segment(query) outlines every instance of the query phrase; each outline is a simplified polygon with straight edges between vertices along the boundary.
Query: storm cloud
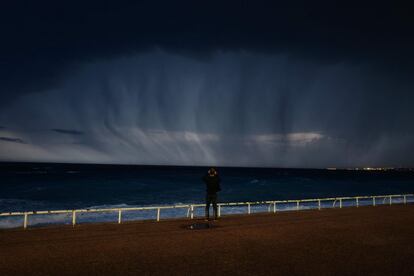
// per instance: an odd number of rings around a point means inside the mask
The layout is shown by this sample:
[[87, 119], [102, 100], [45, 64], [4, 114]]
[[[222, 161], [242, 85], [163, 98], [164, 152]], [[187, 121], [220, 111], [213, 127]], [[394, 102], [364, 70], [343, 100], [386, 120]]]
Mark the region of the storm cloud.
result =
[[9, 142], [22, 144], [26, 143], [21, 139], [19, 138], [9, 137], [0, 137], [0, 141], [7, 142]]
[[10, 6], [10, 11], [18, 10], [30, 20], [16, 22], [13, 16], [2, 17], [7, 43], [2, 45], [1, 72], [0, 124], [9, 126], [0, 130], [2, 137], [21, 137], [26, 144], [0, 143], [0, 160], [33, 161], [185, 165], [274, 166], [283, 167], [382, 166], [414, 166], [414, 134], [413, 117], [413, 49], [412, 21], [403, 7], [383, 6], [364, 8], [289, 6], [243, 3], [183, 7], [167, 3], [161, 10], [148, 2], [115, 7], [93, 4], [78, 9], [75, 5], [57, 7], [52, 3], [45, 9]]
[[63, 134], [74, 135], [82, 135], [85, 134], [81, 131], [76, 130], [62, 129], [51, 129], [51, 131], [52, 131]]

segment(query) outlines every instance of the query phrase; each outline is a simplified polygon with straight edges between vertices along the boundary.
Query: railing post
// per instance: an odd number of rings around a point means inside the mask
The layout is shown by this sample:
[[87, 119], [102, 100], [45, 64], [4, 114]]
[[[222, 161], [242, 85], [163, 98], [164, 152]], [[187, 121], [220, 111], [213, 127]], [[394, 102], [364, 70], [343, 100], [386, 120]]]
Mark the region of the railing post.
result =
[[157, 222], [160, 221], [160, 208], [158, 208], [157, 211]]
[[27, 229], [28, 221], [28, 215], [25, 211], [24, 216], [24, 220], [23, 225], [24, 229]]
[[360, 198], [356, 197], [356, 207], [359, 207], [359, 199]]
[[192, 205], [190, 205], [190, 218], [193, 219], [194, 217], [194, 206]]
[[373, 205], [375, 208], [376, 204], [376, 198], [377, 197], [373, 196]]
[[274, 202], [273, 205], [273, 213], [276, 213], [276, 202]]
[[406, 195], [404, 195], [404, 199], [402, 200], [404, 200], [404, 204], [408, 204], [407, 203]]
[[318, 199], [318, 210], [321, 210], [321, 201], [322, 200]]
[[250, 203], [247, 203], [248, 207], [248, 214], [252, 213], [251, 212], [250, 207]]
[[122, 216], [122, 211], [120, 208], [118, 211], [118, 224], [121, 224]]
[[340, 203], [340, 208], [342, 208], [342, 198], [339, 199]]
[[389, 199], [389, 205], [392, 205], [392, 196], [390, 196]]
[[298, 199], [297, 204], [296, 208], [297, 207], [296, 209], [299, 210], [300, 208], [300, 201]]
[[221, 217], [221, 206], [219, 203], [218, 208], [218, 217]]
[[76, 212], [74, 209], [72, 212], [72, 225], [75, 226], [76, 222]]

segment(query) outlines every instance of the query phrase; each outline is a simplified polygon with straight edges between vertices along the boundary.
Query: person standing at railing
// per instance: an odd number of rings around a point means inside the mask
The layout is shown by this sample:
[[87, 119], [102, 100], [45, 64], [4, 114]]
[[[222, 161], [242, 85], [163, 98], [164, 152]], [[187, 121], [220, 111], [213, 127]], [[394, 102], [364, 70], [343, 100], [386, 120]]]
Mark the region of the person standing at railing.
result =
[[205, 181], [206, 187], [206, 203], [205, 214], [206, 220], [209, 220], [209, 214], [210, 204], [214, 205], [213, 206], [213, 212], [214, 218], [216, 221], [218, 217], [217, 208], [217, 192], [221, 191], [221, 189], [220, 184], [221, 180], [216, 169], [214, 168], [210, 168], [207, 173], [203, 178], [204, 183]]

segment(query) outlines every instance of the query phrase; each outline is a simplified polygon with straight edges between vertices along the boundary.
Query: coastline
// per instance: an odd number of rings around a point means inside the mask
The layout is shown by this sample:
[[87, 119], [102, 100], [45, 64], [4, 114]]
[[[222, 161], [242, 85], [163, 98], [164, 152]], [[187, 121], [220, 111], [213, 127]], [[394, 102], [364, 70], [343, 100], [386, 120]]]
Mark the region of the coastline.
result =
[[188, 225], [196, 221], [184, 220], [168, 220], [157, 223], [149, 222], [133, 222], [120, 225], [114, 224], [93, 224], [39, 228], [25, 230], [17, 229], [0, 230], [0, 275], [45, 274], [75, 275], [84, 274], [100, 274], [111, 275], [115, 274], [186, 275], [236, 275], [329, 274], [398, 274], [405, 275], [414, 274], [414, 250], [411, 245], [414, 244], [414, 205], [389, 206], [312, 210], [266, 214], [227, 216], [213, 223], [214, 228], [201, 230], [187, 230]]

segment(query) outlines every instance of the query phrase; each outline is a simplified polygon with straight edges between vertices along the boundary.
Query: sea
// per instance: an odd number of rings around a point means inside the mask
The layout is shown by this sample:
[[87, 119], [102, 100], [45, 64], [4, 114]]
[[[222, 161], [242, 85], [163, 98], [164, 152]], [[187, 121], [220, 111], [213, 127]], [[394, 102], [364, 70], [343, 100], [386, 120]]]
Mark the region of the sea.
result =
[[[104, 165], [84, 164], [20, 163], [0, 163], [0, 213], [11, 212], [105, 208], [113, 208], [174, 205], [203, 203], [205, 196], [205, 184], [201, 181], [208, 169], [207, 167], [175, 166]], [[410, 194], [414, 192], [414, 170], [406, 169], [397, 169], [381, 171], [309, 169], [218, 167], [222, 189], [218, 197], [218, 202], [247, 202], [351, 196], [399, 194]], [[58, 223], [71, 224], [71, 214], [60, 215], [30, 215], [29, 226], [39, 226]], [[85, 213], [78, 216], [77, 223], [117, 221], [117, 213]], [[123, 215], [123, 220], [154, 219], [155, 213], [151, 210], [130, 212]], [[0, 219], [0, 228], [18, 227], [22, 225], [22, 216], [12, 217], [3, 215]], [[176, 210], [162, 210], [161, 218], [185, 217], [188, 213], [186, 209]], [[223, 208], [222, 214], [234, 214], [247, 212], [245, 206]], [[269, 205], [252, 206], [251, 212], [269, 211]], [[294, 205], [285, 204], [278, 207], [278, 211], [295, 209]], [[195, 210], [195, 216], [203, 216], [204, 212], [202, 207]], [[325, 207], [332, 207], [328, 201]], [[302, 207], [311, 208], [316, 207], [308, 205]], [[388, 203], [384, 200], [379, 203]]]

